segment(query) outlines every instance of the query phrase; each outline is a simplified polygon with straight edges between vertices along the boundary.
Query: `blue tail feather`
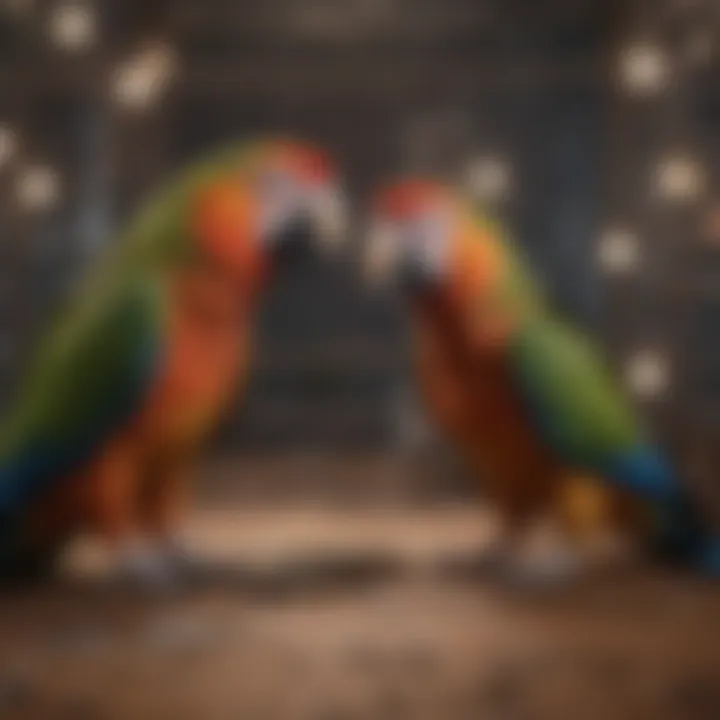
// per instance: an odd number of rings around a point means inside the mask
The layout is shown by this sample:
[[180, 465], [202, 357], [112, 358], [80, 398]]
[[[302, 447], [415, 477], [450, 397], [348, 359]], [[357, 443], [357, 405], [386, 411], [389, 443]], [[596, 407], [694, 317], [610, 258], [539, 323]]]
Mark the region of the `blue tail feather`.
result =
[[697, 567], [702, 573], [710, 577], [716, 578], [720, 578], [720, 538], [712, 538], [706, 545], [702, 552], [697, 555]]
[[638, 445], [614, 458], [606, 467], [606, 475], [613, 481], [631, 493], [663, 502], [674, 500], [682, 493], [682, 489], [670, 464], [655, 447], [644, 445]]
[[662, 557], [693, 566], [710, 575], [720, 577], [720, 538], [714, 537], [708, 529], [696, 504], [679, 480], [672, 466], [658, 448], [648, 445], [639, 445], [616, 457], [605, 467], [605, 476], [623, 489], [647, 501], [654, 512], [656, 523], [656, 533], [653, 539], [653, 547]]

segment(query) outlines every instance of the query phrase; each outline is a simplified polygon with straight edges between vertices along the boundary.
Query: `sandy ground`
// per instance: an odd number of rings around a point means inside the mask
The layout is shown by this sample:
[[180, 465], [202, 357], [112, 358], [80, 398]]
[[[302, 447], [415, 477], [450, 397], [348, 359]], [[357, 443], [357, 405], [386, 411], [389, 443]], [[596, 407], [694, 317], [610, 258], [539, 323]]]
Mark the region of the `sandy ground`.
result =
[[504, 586], [475, 570], [475, 557], [490, 535], [487, 517], [470, 509], [345, 511], [316, 508], [290, 511], [210, 509], [198, 513], [190, 529], [198, 547], [217, 562], [213, 571], [191, 588], [166, 596], [150, 596], [111, 585], [103, 576], [101, 556], [92, 546], [77, 547], [66, 575], [41, 588], [13, 592], [0, 598], [0, 718], [134, 719], [339, 720], [609, 720], [715, 720], [720, 717], [720, 588], [655, 569], [635, 565], [597, 571], [572, 586], [532, 592]]

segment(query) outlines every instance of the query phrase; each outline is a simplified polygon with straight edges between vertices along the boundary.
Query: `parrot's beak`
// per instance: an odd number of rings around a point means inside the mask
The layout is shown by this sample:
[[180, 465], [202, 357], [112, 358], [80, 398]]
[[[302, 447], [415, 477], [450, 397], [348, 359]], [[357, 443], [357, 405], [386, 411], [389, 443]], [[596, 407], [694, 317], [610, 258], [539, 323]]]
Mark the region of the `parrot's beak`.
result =
[[310, 258], [316, 246], [324, 253], [337, 249], [345, 239], [347, 228], [347, 213], [343, 194], [334, 185], [311, 189], [306, 200], [297, 207], [295, 211], [284, 219], [273, 232], [272, 245], [275, 249], [276, 263], [285, 266], [295, 265]]
[[368, 283], [376, 288], [392, 285], [404, 292], [414, 293], [424, 291], [438, 282], [441, 274], [434, 263], [437, 259], [427, 252], [419, 254], [409, 252], [400, 241], [396, 230], [386, 221], [375, 221], [371, 227], [366, 244], [363, 264], [365, 277]]
[[276, 233], [273, 240], [274, 258], [278, 266], [293, 266], [309, 258], [311, 246], [311, 241], [314, 231], [314, 225], [308, 212], [304, 211], [289, 219]]

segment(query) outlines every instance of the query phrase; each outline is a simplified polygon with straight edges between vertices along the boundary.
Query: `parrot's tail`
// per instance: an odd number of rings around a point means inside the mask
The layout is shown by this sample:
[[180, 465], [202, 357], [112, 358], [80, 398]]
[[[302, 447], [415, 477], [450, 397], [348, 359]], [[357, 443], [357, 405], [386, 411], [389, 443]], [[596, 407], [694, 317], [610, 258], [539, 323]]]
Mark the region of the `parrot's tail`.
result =
[[720, 579], [720, 537], [713, 537], [707, 544], [703, 552], [697, 558], [697, 566], [706, 576]]
[[657, 557], [670, 563], [693, 567], [705, 576], [720, 579], [720, 538], [709, 530], [707, 525], [693, 498], [684, 493], [673, 500], [656, 504], [654, 509], [656, 521], [651, 548]]
[[55, 568], [60, 547], [55, 545], [41, 545], [30, 542], [23, 531], [22, 523], [18, 519], [0, 515], [0, 588], [12, 585], [36, 582], [50, 575]]
[[650, 446], [640, 446], [626, 453], [613, 464], [610, 475], [620, 486], [644, 500], [650, 510], [651, 520], [651, 553], [660, 559], [675, 564], [690, 566], [711, 577], [720, 578], [720, 537], [712, 533], [696, 501], [678, 479], [670, 463], [657, 448]]
[[0, 473], [0, 481], [7, 481], [0, 484], [0, 497], [0, 587], [37, 581], [49, 575], [56, 565], [59, 549], [56, 544], [41, 543], [34, 541], [28, 532], [26, 517], [27, 513], [22, 510], [22, 505], [18, 503], [16, 493], [10, 491], [12, 487], [7, 478]]
[[26, 474], [18, 471], [17, 466], [0, 465], [0, 587], [9, 585], [30, 583], [43, 579], [52, 573], [57, 566], [57, 560], [66, 544], [66, 538], [62, 537], [41, 540], [29, 531], [28, 518], [31, 494], [33, 487]]

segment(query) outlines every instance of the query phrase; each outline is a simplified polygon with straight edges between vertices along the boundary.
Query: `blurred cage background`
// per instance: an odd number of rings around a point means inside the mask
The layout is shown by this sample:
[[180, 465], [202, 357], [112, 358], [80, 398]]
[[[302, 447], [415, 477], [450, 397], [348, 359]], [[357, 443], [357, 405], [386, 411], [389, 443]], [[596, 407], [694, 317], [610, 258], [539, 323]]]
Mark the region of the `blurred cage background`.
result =
[[[96, 255], [103, 252], [136, 206], [179, 167], [225, 141], [267, 133], [291, 134], [322, 142], [339, 160], [359, 216], [374, 182], [398, 171], [431, 172], [461, 184], [502, 221], [527, 250], [535, 270], [561, 309], [601, 339], [640, 407], [681, 458], [686, 471], [715, 507], [720, 507], [720, 47], [720, 7], [715, 0], [243, 0], [0, 0], [0, 381], [5, 409], [37, 337]], [[374, 298], [362, 287], [352, 255], [339, 264], [316, 263], [273, 288], [264, 306], [258, 361], [249, 397], [219, 434], [216, 457], [315, 455], [376, 458], [393, 468], [373, 484], [379, 465], [349, 477], [325, 477], [325, 485], [400, 489], [403, 494], [471, 492], [427, 430], [412, 391], [402, 307], [389, 298]], [[312, 477], [302, 476], [302, 494], [312, 493]]]

